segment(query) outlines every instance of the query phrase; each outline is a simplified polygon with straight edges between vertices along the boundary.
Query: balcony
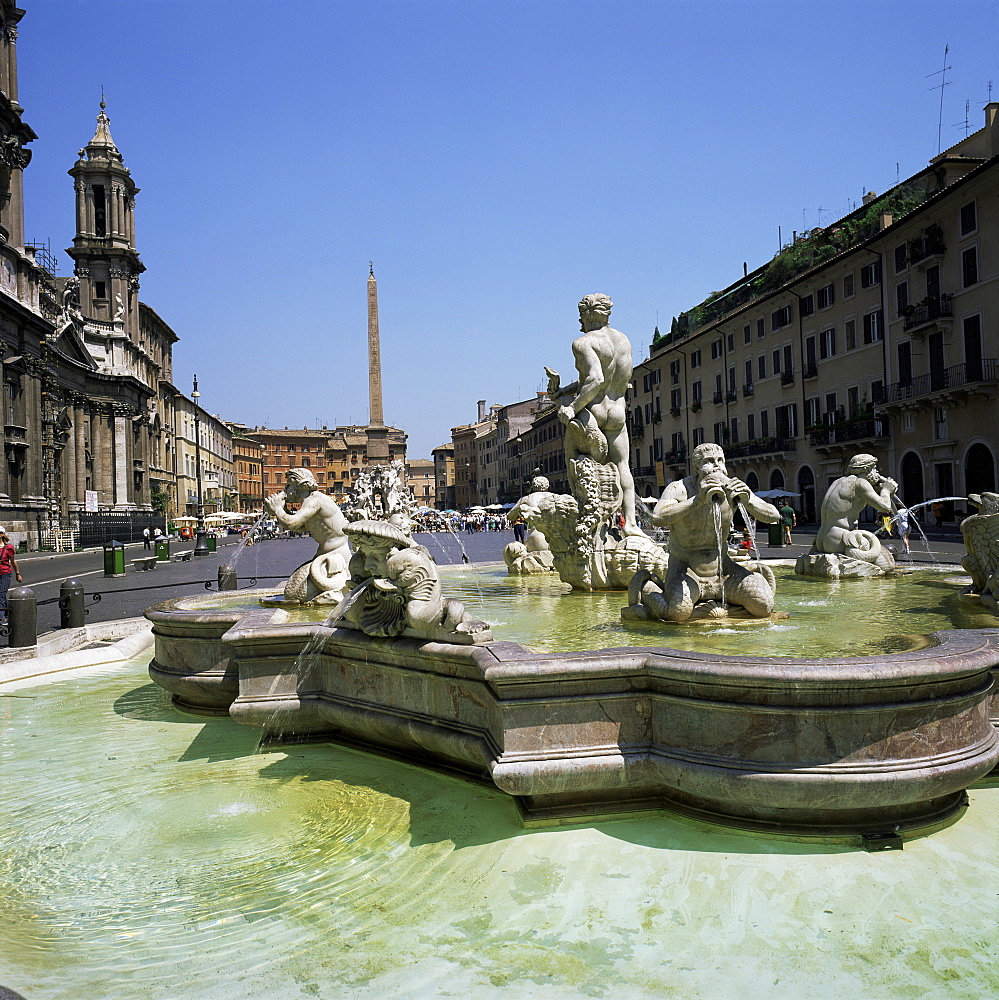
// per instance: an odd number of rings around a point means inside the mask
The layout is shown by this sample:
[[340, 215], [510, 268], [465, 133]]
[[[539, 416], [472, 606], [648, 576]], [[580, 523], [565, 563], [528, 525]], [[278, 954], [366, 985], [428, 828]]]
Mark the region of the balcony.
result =
[[655, 466], [643, 466], [635, 469], [634, 472], [636, 478], [655, 478]]
[[908, 242], [908, 260], [910, 264], [919, 264], [943, 255], [945, 251], [945, 246], [942, 236], [942, 231], [938, 226], [934, 225], [929, 227], [917, 238]]
[[672, 417], [677, 418], [680, 416], [681, 411], [679, 407], [674, 407], [669, 410]]
[[28, 444], [27, 441], [27, 427], [14, 424], [5, 424], [5, 445], [9, 447], [26, 448]]
[[742, 389], [743, 397], [745, 398], [752, 397], [755, 391], [754, 384], [750, 382], [743, 385]]
[[794, 384], [795, 379], [793, 369], [783, 371], [780, 376], [781, 385], [786, 386]]
[[723, 393], [720, 391], [713, 393], [713, 404], [720, 405], [723, 401]]
[[984, 383], [995, 384], [999, 375], [999, 362], [994, 358], [973, 361], [932, 372], [904, 382], [898, 382], [881, 388], [874, 396], [875, 405], [889, 406], [923, 398], [929, 402], [929, 397], [943, 394], [952, 396], [958, 403], [962, 396], [971, 395], [974, 387]]
[[794, 452], [796, 448], [795, 439], [787, 437], [771, 437], [767, 438], [754, 439], [738, 444], [725, 444], [725, 453], [727, 458], [740, 458], [786, 452]]
[[819, 377], [818, 376], [818, 366], [816, 361], [807, 361], [803, 367], [803, 378], [807, 380]]
[[691, 412], [695, 413], [699, 412], [702, 408], [702, 400], [699, 398], [695, 398], [692, 402], [690, 408]]
[[953, 310], [951, 296], [946, 293], [937, 297], [929, 297], [920, 304], [906, 307], [903, 311], [904, 323], [905, 332], [914, 331], [930, 324], [934, 324], [941, 318], [951, 320], [953, 316]]
[[738, 396], [737, 390], [733, 388], [727, 391], [725, 398], [727, 402], [733, 402], [737, 400]]
[[652, 423], [658, 423], [662, 421], [662, 411], [658, 410], [652, 414]]
[[687, 453], [685, 448], [674, 450], [665, 454], [663, 460], [666, 465], [683, 465], [686, 463]]
[[809, 435], [810, 443], [813, 447], [818, 447], [874, 439], [883, 439], [889, 437], [888, 421], [870, 415], [811, 430]]

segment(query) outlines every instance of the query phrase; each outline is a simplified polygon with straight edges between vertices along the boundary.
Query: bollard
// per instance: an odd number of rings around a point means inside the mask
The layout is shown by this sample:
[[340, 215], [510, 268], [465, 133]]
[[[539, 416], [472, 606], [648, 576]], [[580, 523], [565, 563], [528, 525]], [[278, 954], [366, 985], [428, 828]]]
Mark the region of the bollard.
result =
[[67, 579], [61, 584], [59, 602], [61, 628], [78, 628], [84, 626], [85, 610], [84, 606], [85, 600], [84, 587], [81, 581], [74, 579]]
[[238, 589], [238, 580], [235, 567], [229, 564], [224, 564], [218, 567], [218, 591], [230, 591]]
[[11, 648], [33, 646], [37, 644], [37, 608], [35, 595], [29, 587], [18, 587], [8, 591], [8, 625], [9, 629], [8, 644]]

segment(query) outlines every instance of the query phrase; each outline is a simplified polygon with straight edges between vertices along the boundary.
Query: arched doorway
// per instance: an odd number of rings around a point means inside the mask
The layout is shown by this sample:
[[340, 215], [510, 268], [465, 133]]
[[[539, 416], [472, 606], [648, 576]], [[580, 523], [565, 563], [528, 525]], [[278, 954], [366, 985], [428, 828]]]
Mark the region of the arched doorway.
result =
[[785, 481], [783, 473], [780, 469], [775, 469], [770, 473], [769, 488], [772, 490], [776, 490], [785, 489]]
[[968, 494], [978, 494], [984, 491], [996, 492], [996, 477], [995, 462], [991, 452], [985, 444], [977, 443], [969, 448], [965, 457], [964, 470], [965, 488]]
[[901, 461], [901, 497], [904, 504], [910, 507], [921, 502], [926, 499], [923, 484], [923, 469], [921, 460], [916, 452], [908, 452]]
[[745, 480], [746, 484], [755, 494], [759, 489], [759, 479], [755, 471], [750, 471]]
[[798, 491], [801, 495], [798, 504], [801, 516], [800, 520], [807, 523], [814, 523], [816, 519], [815, 479], [812, 470], [806, 465], [799, 470], [798, 477]]

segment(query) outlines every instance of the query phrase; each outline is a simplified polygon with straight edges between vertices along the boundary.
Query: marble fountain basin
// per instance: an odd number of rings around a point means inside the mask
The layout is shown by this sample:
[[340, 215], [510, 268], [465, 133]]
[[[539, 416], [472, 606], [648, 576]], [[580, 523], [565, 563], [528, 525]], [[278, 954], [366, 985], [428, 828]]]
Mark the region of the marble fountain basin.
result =
[[[291, 612], [258, 606], [269, 590], [165, 601], [146, 611], [156, 635], [150, 674], [185, 711], [223, 715], [261, 730], [265, 741], [326, 740], [379, 752], [488, 783], [513, 797], [525, 823], [542, 825], [670, 808], [719, 822], [805, 835], [885, 833], [927, 828], [958, 816], [967, 801], [965, 790], [999, 763], [999, 740], [992, 715], [994, 672], [999, 660], [999, 622], [962, 602], [955, 582], [936, 572], [876, 585], [889, 618], [860, 629], [857, 613], [870, 604], [871, 581], [779, 583], [777, 606], [789, 612], [788, 622], [708, 626], [626, 626], [617, 621], [623, 594], [566, 594], [558, 582], [507, 578], [501, 570], [442, 570], [445, 589], [494, 625], [494, 633], [523, 639], [465, 647], [410, 638], [382, 639], [323, 624], [314, 611]], [[808, 637], [808, 623], [829, 613], [822, 636]], [[716, 652], [739, 642], [758, 655]], [[584, 648], [609, 640], [612, 648]]]

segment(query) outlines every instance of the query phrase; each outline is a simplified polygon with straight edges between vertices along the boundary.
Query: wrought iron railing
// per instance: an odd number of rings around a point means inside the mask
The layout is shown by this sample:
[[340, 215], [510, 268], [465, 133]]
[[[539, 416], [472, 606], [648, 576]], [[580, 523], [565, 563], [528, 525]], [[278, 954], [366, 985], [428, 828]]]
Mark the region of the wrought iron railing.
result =
[[994, 358], [971, 361], [931, 372], [906, 381], [902, 381], [876, 389], [873, 395], [874, 405], [885, 405], [979, 382], [995, 382], [999, 373], [999, 362]]

